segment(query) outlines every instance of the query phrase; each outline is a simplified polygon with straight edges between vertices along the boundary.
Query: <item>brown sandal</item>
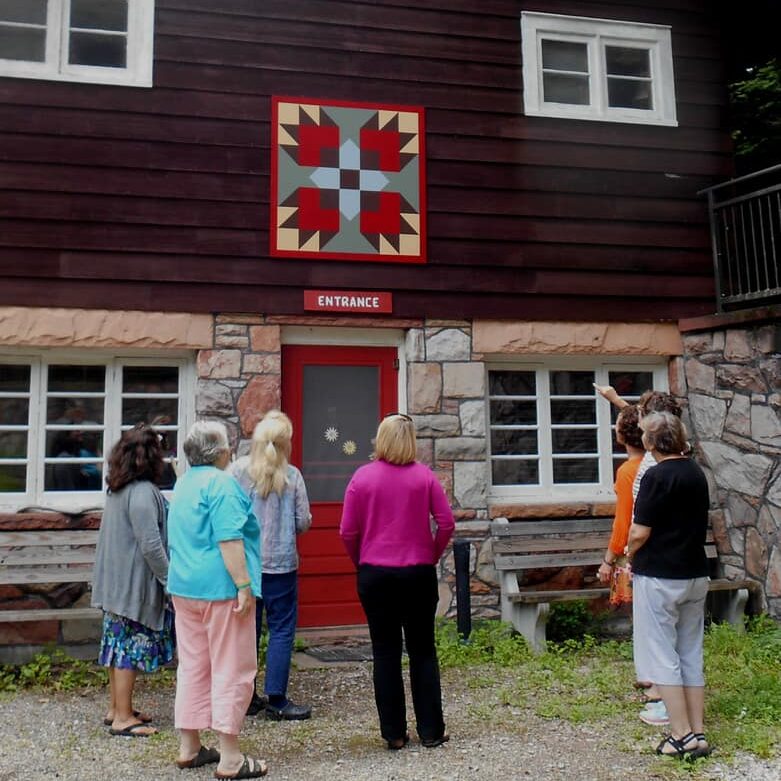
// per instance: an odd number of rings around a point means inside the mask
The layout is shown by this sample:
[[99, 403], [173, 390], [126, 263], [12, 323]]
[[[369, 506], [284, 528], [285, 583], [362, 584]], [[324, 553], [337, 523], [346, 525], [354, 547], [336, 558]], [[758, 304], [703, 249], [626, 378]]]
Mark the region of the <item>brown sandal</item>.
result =
[[218, 763], [220, 759], [220, 752], [215, 748], [207, 748], [201, 745], [196, 756], [188, 760], [176, 760], [177, 767], [181, 769], [196, 768], [211, 764]]
[[243, 755], [243, 763], [236, 773], [232, 774], [225, 774], [215, 771], [214, 778], [219, 779], [246, 779], [259, 778], [264, 776], [268, 773], [268, 768], [265, 761], [251, 758], [247, 755]]

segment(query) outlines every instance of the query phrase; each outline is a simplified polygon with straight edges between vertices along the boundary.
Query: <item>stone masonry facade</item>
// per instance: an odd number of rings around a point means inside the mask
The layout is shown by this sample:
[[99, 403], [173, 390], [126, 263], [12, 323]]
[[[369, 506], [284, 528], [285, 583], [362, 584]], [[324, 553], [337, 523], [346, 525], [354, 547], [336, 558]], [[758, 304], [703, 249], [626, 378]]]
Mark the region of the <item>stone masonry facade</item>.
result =
[[760, 585], [758, 607], [781, 619], [781, 327], [774, 323], [715, 328], [683, 333], [684, 354], [674, 367], [673, 393], [688, 398], [688, 424], [695, 444], [697, 456], [709, 479], [712, 506], [711, 519], [721, 567], [726, 577], [755, 580]]

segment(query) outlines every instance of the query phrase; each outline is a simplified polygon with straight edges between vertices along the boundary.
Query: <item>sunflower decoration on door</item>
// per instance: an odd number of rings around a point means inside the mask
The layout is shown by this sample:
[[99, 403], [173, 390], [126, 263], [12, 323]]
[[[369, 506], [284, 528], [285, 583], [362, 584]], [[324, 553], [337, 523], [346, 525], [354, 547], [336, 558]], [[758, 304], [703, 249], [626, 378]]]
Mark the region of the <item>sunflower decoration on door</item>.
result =
[[[341, 435], [339, 429], [335, 426], [328, 426], [323, 433], [323, 437], [328, 443], [336, 445], [339, 441]], [[351, 439], [346, 439], [341, 444], [340, 450], [345, 456], [352, 457], [357, 453], [358, 449], [357, 443]]]

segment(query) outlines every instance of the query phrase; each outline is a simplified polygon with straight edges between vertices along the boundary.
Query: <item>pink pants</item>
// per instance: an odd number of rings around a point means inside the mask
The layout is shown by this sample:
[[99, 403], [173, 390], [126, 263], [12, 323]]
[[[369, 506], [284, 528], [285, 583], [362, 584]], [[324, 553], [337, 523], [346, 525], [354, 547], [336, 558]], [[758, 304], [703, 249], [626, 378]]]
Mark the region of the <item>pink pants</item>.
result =
[[175, 705], [175, 727], [179, 729], [199, 730], [208, 728], [230, 735], [239, 735], [254, 688], [254, 680], [257, 669], [257, 657], [254, 615], [239, 617], [232, 612], [236, 600], [214, 601], [196, 600], [173, 596], [178, 652], [177, 683]]

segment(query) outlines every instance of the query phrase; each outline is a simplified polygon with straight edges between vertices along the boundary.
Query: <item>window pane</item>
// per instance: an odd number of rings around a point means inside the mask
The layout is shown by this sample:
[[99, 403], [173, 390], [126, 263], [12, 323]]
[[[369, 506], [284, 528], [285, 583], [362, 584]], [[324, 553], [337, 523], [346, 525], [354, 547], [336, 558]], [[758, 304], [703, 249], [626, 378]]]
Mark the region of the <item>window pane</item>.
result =
[[588, 77], [573, 76], [550, 73], [543, 73], [543, 100], [547, 102], [580, 105], [590, 105], [590, 94]]
[[302, 458], [302, 469], [310, 501], [342, 501], [345, 489], [356, 468], [367, 462], [372, 452], [379, 414], [379, 369], [375, 366], [349, 366], [305, 365], [303, 373]]
[[45, 29], [18, 28], [0, 25], [0, 59], [17, 60], [36, 62], [45, 62], [46, 33]]
[[178, 421], [178, 399], [132, 398], [124, 398], [122, 404], [122, 426], [131, 425], [143, 422], [152, 425], [175, 425]]
[[127, 21], [128, 15], [127, 0], [71, 0], [71, 28], [81, 28], [120, 31], [127, 31]]
[[536, 430], [495, 430], [491, 432], [491, 453], [497, 455], [526, 455], [538, 453], [537, 434]]
[[30, 389], [30, 365], [18, 365], [4, 364], [0, 363], [0, 392], [28, 392]]
[[90, 432], [75, 430], [46, 431], [46, 456], [56, 458], [97, 458], [103, 453], [103, 431]]
[[622, 398], [635, 397], [639, 397], [644, 391], [653, 389], [653, 373], [649, 371], [645, 372], [633, 372], [612, 371], [608, 372], [609, 384], [613, 386]]
[[598, 463], [597, 459], [553, 459], [553, 477], [554, 483], [560, 484], [565, 483], [597, 483], [599, 479]]
[[49, 397], [47, 401], [47, 423], [61, 425], [77, 426], [82, 425], [102, 425], [104, 416], [104, 398], [54, 397]]
[[554, 429], [552, 432], [552, 445], [554, 453], [593, 453], [597, 452], [597, 429]]
[[532, 371], [491, 371], [489, 374], [489, 395], [536, 396], [536, 388], [535, 373]]
[[610, 107], [623, 107], [646, 110], [653, 110], [651, 83], [647, 81], [640, 81], [609, 77], [608, 82], [608, 103]]
[[84, 392], [103, 392], [105, 387], [105, 366], [99, 365], [94, 366], [62, 365], [51, 365], [48, 370], [48, 391], [53, 392], [79, 391]]
[[178, 393], [179, 386], [178, 381], [179, 371], [177, 367], [137, 366], [123, 366], [123, 393]]
[[16, 398], [0, 398], [0, 425], [27, 425], [29, 418], [29, 400]]
[[75, 464], [63, 461], [62, 463], [47, 464], [45, 468], [44, 483], [44, 490], [49, 491], [103, 491], [102, 462]]
[[18, 465], [0, 464], [0, 493], [13, 492], [25, 492], [26, 488], [26, 465]]
[[27, 454], [27, 438], [28, 436], [26, 431], [0, 431], [0, 459], [19, 458], [26, 458]]
[[539, 483], [539, 469], [537, 460], [494, 460], [492, 463], [492, 481], [494, 485], [531, 485]]
[[609, 46], [605, 46], [607, 74], [640, 77], [650, 77], [650, 64], [649, 51], [645, 49], [628, 48]]
[[588, 73], [588, 59], [587, 44], [552, 40], [543, 40], [541, 45], [542, 53], [542, 65], [545, 70], [572, 71], [583, 73]]
[[106, 35], [91, 33], [74, 32], [70, 34], [69, 59], [70, 64], [104, 67], [125, 68], [127, 60], [127, 40], [125, 35]]
[[507, 425], [533, 425], [537, 423], [536, 401], [496, 400], [490, 401], [490, 421], [492, 424]]
[[556, 424], [565, 423], [592, 424], [596, 423], [596, 401], [559, 400], [553, 399], [551, 402], [551, 423]]
[[45, 25], [47, 21], [47, 0], [0, 0], [0, 22], [5, 21]]
[[583, 371], [552, 371], [550, 374], [550, 391], [551, 395], [571, 395], [588, 396], [593, 399], [595, 392], [593, 386], [594, 380], [594, 376], [593, 372]]

